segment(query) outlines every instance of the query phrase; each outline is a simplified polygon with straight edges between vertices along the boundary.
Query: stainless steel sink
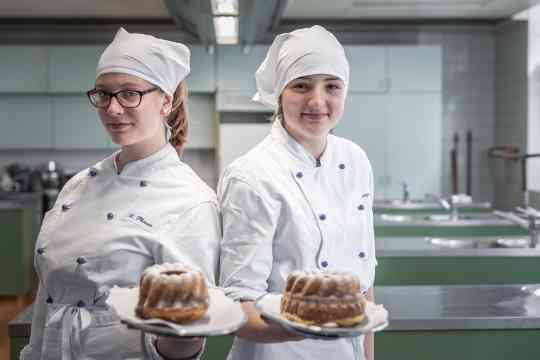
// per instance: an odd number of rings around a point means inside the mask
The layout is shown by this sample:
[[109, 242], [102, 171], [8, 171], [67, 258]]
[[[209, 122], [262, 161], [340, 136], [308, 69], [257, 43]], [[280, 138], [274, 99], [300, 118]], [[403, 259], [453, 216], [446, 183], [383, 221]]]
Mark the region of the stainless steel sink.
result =
[[403, 215], [385, 214], [381, 214], [379, 218], [383, 221], [396, 222], [410, 222], [414, 221], [418, 218], [417, 217], [410, 215]]
[[514, 224], [509, 220], [498, 217], [491, 213], [479, 213], [475, 214], [460, 214], [457, 219], [452, 218], [450, 214], [411, 215], [395, 214], [381, 214], [376, 216], [375, 220], [375, 224], [379, 226], [436, 227], [454, 227], [481, 226], [486, 227], [499, 226], [514, 226]]
[[497, 247], [506, 248], [528, 248], [530, 245], [530, 239], [525, 237], [523, 238], [500, 238], [496, 240], [496, 245]]
[[437, 238], [426, 238], [427, 242], [432, 245], [443, 248], [455, 249], [462, 248], [478, 248], [478, 241], [467, 239], [459, 239]]
[[[397, 200], [384, 200], [380, 201], [375, 201], [375, 209], [386, 210], [438, 210], [442, 207], [437, 203], [432, 201], [420, 200], [411, 200], [407, 201]], [[456, 204], [457, 208], [468, 209], [472, 209], [487, 210], [491, 209], [491, 204], [488, 202], [471, 202], [473, 203]]]
[[424, 239], [430, 244], [438, 248], [451, 249], [461, 249], [504, 248], [528, 248], [530, 240], [526, 237], [486, 238], [477, 239], [471, 238], [436, 238], [428, 237]]
[[[446, 222], [464, 220], [472, 220], [476, 218], [474, 216], [462, 215], [460, 215], [457, 219], [453, 219], [450, 214], [432, 214], [434, 215], [429, 215], [424, 217], [424, 220], [436, 222]], [[480, 218], [484, 218], [486, 217], [482, 217]]]

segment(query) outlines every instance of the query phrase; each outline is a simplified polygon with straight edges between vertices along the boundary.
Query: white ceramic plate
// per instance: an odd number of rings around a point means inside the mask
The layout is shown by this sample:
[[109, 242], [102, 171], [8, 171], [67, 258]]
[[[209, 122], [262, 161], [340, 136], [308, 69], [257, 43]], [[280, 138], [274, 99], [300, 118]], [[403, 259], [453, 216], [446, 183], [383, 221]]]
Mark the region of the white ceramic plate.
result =
[[141, 319], [135, 315], [135, 309], [138, 301], [139, 293], [139, 288], [123, 288], [115, 287], [111, 289], [107, 303], [113, 307], [119, 316], [122, 322], [129, 327], [141, 330], [145, 332], [162, 335], [179, 336], [218, 336], [228, 334], [233, 332], [240, 328], [247, 320], [239, 302], [235, 302], [226, 296], [222, 290], [218, 288], [209, 288], [209, 309], [205, 316], [201, 319], [191, 323], [182, 325], [159, 319]]
[[280, 311], [281, 299], [282, 295], [270, 293], [265, 295], [258, 299], [255, 305], [257, 310], [265, 316], [292, 331], [309, 338], [330, 340], [342, 337], [353, 337], [382, 330], [388, 325], [388, 311], [381, 305], [377, 305], [372, 302], [367, 302], [365, 311], [366, 317], [361, 323], [353, 327], [331, 327], [307, 325], [291, 321], [281, 316]]

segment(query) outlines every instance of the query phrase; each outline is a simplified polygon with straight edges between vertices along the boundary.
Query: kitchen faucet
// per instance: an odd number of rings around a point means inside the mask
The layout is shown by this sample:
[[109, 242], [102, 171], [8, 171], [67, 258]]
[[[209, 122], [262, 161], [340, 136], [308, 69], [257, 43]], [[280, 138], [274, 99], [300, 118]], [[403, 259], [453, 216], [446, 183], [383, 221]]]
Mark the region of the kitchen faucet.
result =
[[458, 220], [459, 216], [458, 211], [458, 207], [456, 206], [456, 202], [457, 202], [453, 195], [448, 198], [448, 200], [444, 198], [434, 194], [426, 194], [426, 198], [433, 200], [438, 203], [441, 207], [442, 208], [448, 211], [450, 215], [450, 219], [454, 221]]
[[404, 203], [408, 203], [410, 199], [410, 194], [408, 190], [408, 186], [406, 182], [403, 182], [401, 183], [402, 187], [402, 202]]
[[[524, 208], [520, 207], [516, 207], [515, 211], [519, 216], [511, 212], [494, 211], [494, 214], [509, 220], [515, 223], [521, 227], [529, 231], [529, 239], [530, 237], [529, 246], [530, 248], [534, 248], [538, 245], [539, 239], [539, 233], [540, 227], [537, 221], [540, 219], [540, 211], [537, 210], [531, 207]], [[527, 220], [523, 219], [522, 216], [526, 216]]]

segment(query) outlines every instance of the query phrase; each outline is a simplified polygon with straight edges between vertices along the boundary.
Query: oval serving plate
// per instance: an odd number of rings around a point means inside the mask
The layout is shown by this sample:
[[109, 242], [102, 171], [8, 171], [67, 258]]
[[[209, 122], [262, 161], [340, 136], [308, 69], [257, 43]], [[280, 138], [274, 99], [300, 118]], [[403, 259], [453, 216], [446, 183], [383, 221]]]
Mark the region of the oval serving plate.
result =
[[256, 301], [255, 307], [262, 314], [269, 319], [278, 323], [284, 327], [303, 336], [316, 339], [331, 340], [343, 337], [354, 337], [369, 333], [383, 330], [388, 324], [388, 312], [382, 305], [378, 305], [368, 301], [366, 305], [365, 318], [360, 324], [352, 327], [331, 327], [307, 325], [291, 321], [281, 316], [280, 312], [281, 298], [281, 294], [270, 293], [263, 296]]
[[106, 302], [114, 308], [121, 321], [130, 328], [138, 329], [150, 333], [173, 336], [217, 336], [229, 334], [235, 331], [245, 324], [247, 320], [239, 302], [236, 302], [226, 296], [222, 289], [216, 288], [208, 288], [210, 301], [208, 311], [203, 318], [188, 324], [178, 324], [169, 321], [158, 319], [141, 319], [135, 315], [135, 308], [138, 301], [139, 287], [125, 288], [113, 287], [110, 291], [109, 297]]

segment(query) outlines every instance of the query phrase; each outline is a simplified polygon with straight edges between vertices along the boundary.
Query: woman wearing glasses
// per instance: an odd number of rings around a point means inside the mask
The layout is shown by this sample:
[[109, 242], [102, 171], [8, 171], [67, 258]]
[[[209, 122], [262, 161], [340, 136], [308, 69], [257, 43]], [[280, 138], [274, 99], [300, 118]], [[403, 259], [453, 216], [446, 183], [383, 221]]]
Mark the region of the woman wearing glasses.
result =
[[156, 263], [180, 262], [203, 272], [209, 284], [214, 284], [220, 235], [219, 217], [215, 194], [179, 157], [186, 142], [187, 130], [187, 89], [184, 80], [189, 71], [189, 50], [184, 45], [141, 34], [131, 34], [121, 28], [99, 59], [95, 88], [88, 92], [88, 96], [108, 134], [121, 149], [93, 166], [80, 172], [65, 185], [52, 209], [45, 216], [36, 246], [35, 267], [41, 281], [34, 307], [30, 344], [21, 353], [21, 359], [140, 359], [145, 352], [152, 358], [192, 359], [198, 357], [202, 351], [203, 338], [191, 338], [183, 340], [146, 336], [142, 342], [138, 331], [128, 330], [106, 304], [110, 288], [116, 285], [122, 287], [138, 285], [140, 275], [145, 268]]

